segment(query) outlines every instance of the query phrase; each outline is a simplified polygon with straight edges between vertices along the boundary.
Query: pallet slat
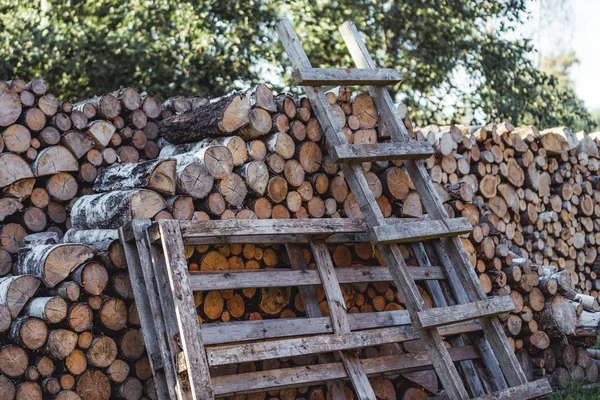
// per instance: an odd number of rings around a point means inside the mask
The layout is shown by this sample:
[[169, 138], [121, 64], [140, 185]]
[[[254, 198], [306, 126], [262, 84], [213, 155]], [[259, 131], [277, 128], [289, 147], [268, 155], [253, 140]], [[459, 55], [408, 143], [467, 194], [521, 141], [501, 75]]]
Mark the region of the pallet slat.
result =
[[253, 343], [222, 346], [207, 348], [208, 363], [212, 366], [263, 360], [265, 359], [282, 358], [311, 354], [359, 349], [366, 347], [418, 339], [419, 335], [415, 330], [408, 326], [401, 327], [385, 328], [340, 334], [326, 335], [319, 335], [302, 338], [296, 338]]
[[[300, 286], [299, 292], [307, 317], [312, 318], [316, 318], [323, 317], [316, 290], [314, 286]], [[286, 244], [286, 251], [293, 270], [308, 272], [308, 266], [304, 256], [302, 247], [292, 244]], [[345, 400], [344, 383], [340, 380], [331, 380], [327, 382], [327, 389], [331, 396], [332, 400]], [[317, 358], [319, 364], [325, 364], [335, 361], [332, 354], [319, 354]]]
[[490, 394], [478, 397], [473, 400], [500, 400], [523, 399], [528, 399], [541, 397], [552, 392], [552, 389], [547, 379], [543, 378], [535, 381], [526, 383], [521, 385]]
[[296, 85], [315, 86], [358, 85], [393, 85], [399, 83], [402, 78], [401, 72], [394, 69], [383, 69], [371, 70], [363, 69], [311, 68], [300, 68], [293, 71], [292, 75]]
[[155, 385], [160, 398], [173, 398], [177, 395], [175, 391], [176, 381], [174, 365], [164, 365], [164, 359], [169, 356], [169, 351], [164, 333], [164, 322], [159, 300], [153, 285], [149, 284], [154, 280], [147, 275], [152, 274], [150, 255], [145, 242], [144, 229], [151, 224], [149, 220], [136, 220], [130, 225], [131, 233], [128, 240], [125, 239], [124, 227], [119, 230], [120, 239], [123, 245], [132, 287], [135, 294], [136, 304], [139, 314], [141, 326], [144, 331], [153, 333], [144, 337], [146, 347], [153, 372]]
[[[331, 319], [327, 317], [312, 317], [310, 318], [291, 318], [280, 320], [266, 320], [236, 321], [225, 323], [209, 323], [200, 325], [202, 338], [205, 345], [212, 345], [236, 342], [271, 339], [287, 337], [333, 333]], [[395, 326], [403, 326], [411, 324], [409, 316], [406, 310], [348, 314], [348, 320], [352, 331], [356, 331]], [[441, 335], [455, 335], [461, 333], [476, 331], [480, 329], [479, 324], [473, 320], [450, 325], [439, 328]]]
[[[193, 291], [255, 288], [320, 285], [321, 281], [317, 271], [311, 270], [271, 269], [273, 270], [244, 270], [223, 272], [219, 271], [212, 272], [190, 272], [190, 283]], [[360, 267], [336, 268], [335, 272], [339, 283], [360, 283], [393, 281], [388, 268], [383, 266]], [[420, 281], [425, 280], [439, 280], [444, 279], [445, 275], [441, 267], [409, 267], [413, 279]]]
[[433, 154], [433, 149], [430, 143], [423, 141], [412, 141], [404, 143], [385, 143], [341, 145], [332, 147], [331, 152], [332, 160], [336, 163], [356, 163], [378, 161], [397, 160], [420, 159], [425, 159]]
[[454, 236], [466, 233], [472, 231], [472, 226], [466, 218], [453, 218], [455, 219], [435, 220], [424, 220], [412, 222], [404, 221], [400, 223], [374, 227], [370, 231], [370, 235], [373, 243], [397, 243], [418, 242], [448, 236]]
[[[216, 396], [227, 396], [255, 392], [318, 384], [334, 379], [347, 379], [348, 376], [341, 361], [336, 363], [314, 365], [309, 368], [303, 367], [297, 367], [217, 377], [211, 379]], [[419, 352], [365, 359], [360, 361], [367, 375], [376, 375], [384, 373], [406, 373], [431, 367], [431, 362], [426, 352]], [[449, 354], [453, 362], [478, 359], [477, 350], [472, 346], [466, 346], [449, 349]]]
[[174, 220], [160, 220], [159, 226], [168, 277], [171, 285], [173, 301], [175, 305], [177, 323], [180, 333], [181, 344], [186, 354], [185, 363], [188, 373], [189, 386], [192, 398], [199, 400], [209, 400], [214, 398], [206, 356], [198, 323], [193, 294], [190, 288], [188, 269], [179, 224]]
[[[335, 334], [350, 334], [351, 330], [347, 315], [344, 297], [336, 277], [332, 260], [326, 243], [322, 240], [314, 240], [311, 236], [310, 243], [313, 252], [313, 256], [320, 276], [324, 292], [326, 297], [333, 328]], [[339, 353], [358, 398], [362, 400], [367, 400], [374, 399], [375, 395], [358, 356], [357, 352], [340, 351]]]
[[462, 321], [481, 318], [511, 311], [515, 308], [514, 302], [510, 296], [503, 296], [501, 297], [492, 297], [487, 300], [438, 308], [432, 308], [416, 313], [414, 323], [418, 325], [418, 329], [422, 329], [441, 326]]

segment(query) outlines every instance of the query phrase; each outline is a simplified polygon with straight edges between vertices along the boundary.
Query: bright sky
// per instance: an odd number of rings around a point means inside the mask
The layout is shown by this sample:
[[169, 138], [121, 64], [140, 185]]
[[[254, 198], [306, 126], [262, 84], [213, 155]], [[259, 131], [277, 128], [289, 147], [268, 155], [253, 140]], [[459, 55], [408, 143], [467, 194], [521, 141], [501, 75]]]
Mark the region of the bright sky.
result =
[[577, 56], [580, 60], [579, 66], [575, 67], [572, 76], [575, 82], [578, 95], [583, 98], [588, 108], [593, 109], [600, 109], [600, 9], [600, 0], [574, 0], [575, 6], [575, 28], [573, 46]]
[[[568, 50], [573, 49], [580, 63], [573, 67], [571, 76], [575, 83], [575, 88], [578, 94], [582, 98], [589, 109], [600, 109], [600, 0], [566, 0], [570, 6], [568, 10], [568, 22], [561, 20], [548, 24], [541, 31], [541, 38], [535, 33], [529, 33], [543, 54], [549, 55], [558, 47]], [[545, 0], [536, 0], [536, 4], [532, 8], [533, 21], [529, 21], [530, 27], [537, 28], [539, 13], [539, 6]]]

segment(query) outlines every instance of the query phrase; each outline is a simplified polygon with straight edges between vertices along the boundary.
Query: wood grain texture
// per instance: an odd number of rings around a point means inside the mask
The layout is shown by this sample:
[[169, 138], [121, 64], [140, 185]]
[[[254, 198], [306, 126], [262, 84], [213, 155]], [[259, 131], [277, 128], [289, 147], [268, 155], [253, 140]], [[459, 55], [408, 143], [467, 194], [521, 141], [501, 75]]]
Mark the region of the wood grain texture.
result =
[[[225, 396], [269, 390], [282, 389], [289, 387], [318, 384], [333, 379], [343, 379], [349, 377], [341, 362], [311, 366], [311, 368], [297, 367], [218, 377], [213, 378], [213, 385], [216, 396]], [[418, 352], [359, 360], [367, 375], [376, 375], [384, 372], [397, 373], [404, 373], [424, 369], [431, 366], [431, 362], [425, 352]], [[449, 349], [449, 355], [453, 362], [469, 359], [477, 359], [477, 353], [474, 347], [468, 346]]]
[[409, 222], [411, 220], [405, 220], [399, 223], [372, 227], [370, 233], [373, 243], [397, 243], [416, 242], [448, 236], [454, 236], [470, 232], [472, 230], [472, 226], [466, 218], [455, 218], [453, 219], [437, 220], [429, 221], [429, 220]]
[[[322, 312], [319, 303], [315, 286], [300, 286], [299, 291], [306, 315], [310, 318], [318, 318], [322, 317]], [[290, 260], [291, 266], [293, 270], [304, 273], [315, 272], [308, 270], [308, 266], [305, 260], [303, 250], [299, 245], [287, 244], [286, 251]], [[328, 390], [331, 395], [333, 400], [344, 400], [346, 397], [344, 391], [344, 383], [340, 380], [330, 380], [326, 382]], [[318, 360], [320, 364], [332, 362], [333, 358], [333, 354], [318, 354]], [[316, 279], [321, 283], [317, 273]]]
[[[321, 281], [316, 270], [292, 270], [281, 268], [266, 270], [243, 270], [222, 272], [218, 271], [202, 272], [190, 272], [190, 279], [191, 287], [193, 291], [236, 289], [267, 287], [276, 287], [320, 285]], [[378, 266], [359, 267], [337, 268], [335, 272], [339, 283], [380, 282], [393, 281], [388, 267]], [[435, 280], [444, 279], [445, 275], [440, 267], [429, 267], [425, 268], [415, 267], [408, 267], [414, 280]]]
[[404, 160], [425, 159], [429, 157], [433, 154], [433, 149], [429, 142], [423, 141], [413, 141], [405, 143], [384, 143], [341, 145], [332, 147], [331, 152], [332, 160], [337, 163], [358, 163], [370, 161]]
[[340, 334], [311, 336], [304, 338], [297, 338], [268, 341], [246, 344], [225, 345], [207, 349], [207, 355], [210, 366], [265, 360], [269, 359], [291, 357], [302, 355], [339, 351], [352, 350], [389, 343], [401, 342], [418, 339], [419, 335], [410, 326], [401, 327], [385, 328]]
[[[126, 241], [123, 232], [125, 228], [121, 228], [119, 234], [124, 250], [132, 287], [136, 301], [141, 326], [144, 331], [144, 340], [153, 372], [154, 381], [156, 386], [156, 392], [159, 400], [165, 400], [176, 396], [175, 388], [176, 384], [174, 365], [165, 365], [165, 360], [170, 360], [165, 333], [164, 322], [160, 305], [154, 284], [154, 276], [145, 276], [144, 270], [151, 270], [151, 260], [149, 250], [145, 240], [144, 229], [151, 224], [149, 220], [134, 220], [130, 227], [136, 240]], [[145, 264], [144, 269], [141, 264]]]
[[[334, 332], [337, 334], [346, 334], [351, 332], [347, 316], [347, 312], [343, 295], [335, 274], [334, 268], [329, 251], [325, 242], [321, 240], [314, 240], [311, 238], [310, 243], [317, 268], [327, 300]], [[360, 361], [357, 353], [353, 352], [340, 352], [340, 356], [359, 399], [374, 399], [375, 395]]]
[[445, 325], [451, 323], [455, 323], [467, 320], [481, 318], [483, 317], [512, 311], [515, 307], [511, 296], [504, 296], [502, 297], [493, 297], [483, 301], [468, 303], [445, 307], [437, 308], [432, 308], [416, 313], [415, 318], [415, 322], [420, 329]]
[[196, 309], [190, 283], [184, 248], [178, 221], [172, 220], [160, 220], [159, 225], [165, 262], [175, 306], [176, 317], [183, 349], [186, 354], [185, 361], [187, 369], [192, 399], [213, 399], [213, 393], [210, 382], [210, 375], [201, 333], [197, 321]]
[[300, 68], [294, 70], [292, 74], [296, 85], [311, 86], [325, 86], [348, 85], [393, 85], [398, 83], [402, 80], [402, 75], [399, 71], [392, 69], [382, 69], [372, 70], [362, 69], [310, 68]]

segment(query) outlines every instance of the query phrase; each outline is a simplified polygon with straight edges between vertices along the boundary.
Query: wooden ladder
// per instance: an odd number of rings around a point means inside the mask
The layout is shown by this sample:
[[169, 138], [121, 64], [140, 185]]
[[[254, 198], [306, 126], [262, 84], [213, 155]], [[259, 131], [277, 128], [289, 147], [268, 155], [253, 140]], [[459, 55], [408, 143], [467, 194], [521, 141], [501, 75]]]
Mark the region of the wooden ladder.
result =
[[[332, 150], [332, 158], [338, 163], [365, 218], [370, 238], [384, 259], [399, 292], [404, 299], [414, 328], [419, 332], [428, 354], [447, 395], [453, 399], [469, 399], [470, 395], [464, 385], [440, 334], [440, 327], [468, 320], [478, 319], [484, 334], [472, 337], [490, 377], [492, 394], [486, 395], [471, 363], [461, 365], [472, 397], [533, 399], [548, 393], [552, 390], [546, 379], [528, 382], [507, 340], [501, 324], [496, 315], [507, 310], [508, 299], [488, 298], [482, 289], [459, 237], [471, 225], [461, 218], [450, 220], [422, 161], [433, 153], [428, 144], [411, 140], [385, 85], [396, 84], [401, 78], [396, 71], [377, 68], [353, 23], [348, 22], [339, 27], [343, 38], [358, 69], [325, 69], [313, 68], [289, 20], [285, 19], [278, 24], [278, 34], [292, 64], [296, 84], [303, 86]], [[384, 218], [363, 174], [360, 163], [370, 161], [403, 159], [403, 165], [413, 181], [429, 218], [417, 222], [390, 220]], [[391, 143], [349, 145], [320, 86], [368, 85], [369, 91], [391, 137]], [[457, 305], [447, 305], [448, 297], [442, 296], [442, 286], [435, 281], [427, 285], [436, 300], [437, 308], [426, 308], [417, 286], [396, 243], [404, 242], [408, 239], [413, 242], [434, 238], [426, 244], [413, 244], [412, 249], [422, 267], [430, 267], [433, 259], [442, 266]], [[365, 373], [351, 357], [344, 361], [354, 384], [365, 381]], [[360, 399], [374, 399], [373, 392], [356, 390]]]

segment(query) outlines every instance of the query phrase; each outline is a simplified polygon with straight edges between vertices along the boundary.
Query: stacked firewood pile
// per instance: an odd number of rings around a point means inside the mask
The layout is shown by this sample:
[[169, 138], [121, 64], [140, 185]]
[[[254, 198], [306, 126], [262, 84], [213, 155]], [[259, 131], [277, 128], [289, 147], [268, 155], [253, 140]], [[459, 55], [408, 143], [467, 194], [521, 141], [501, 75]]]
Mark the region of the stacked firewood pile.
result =
[[[266, 84], [218, 99], [174, 97], [164, 102], [128, 88], [78, 103], [56, 100], [41, 78], [28, 83], [18, 80], [0, 84], [0, 124], [3, 128], [0, 161], [0, 184], [5, 192], [0, 201], [1, 238], [0, 261], [0, 335], [4, 346], [0, 351], [0, 390], [12, 397], [15, 390], [34, 399], [57, 395], [67, 399], [155, 398], [126, 267], [115, 229], [135, 218], [195, 220], [238, 218], [361, 218], [361, 212], [337, 165], [330, 162], [323, 133], [307, 99], [273, 94]], [[491, 295], [512, 295], [517, 310], [502, 317], [509, 339], [530, 379], [553, 374], [555, 384], [563, 386], [570, 378], [596, 381], [599, 367], [585, 352], [597, 335], [592, 322], [600, 287], [596, 264], [600, 228], [594, 220], [600, 215], [600, 197], [597, 193], [598, 142], [584, 134], [575, 136], [566, 127], [539, 132], [535, 127], [515, 128], [507, 124], [472, 127], [453, 126], [414, 128], [406, 117], [408, 130], [418, 140], [430, 140], [436, 152], [426, 165], [450, 216], [467, 216], [475, 230], [463, 239], [483, 288]], [[195, 294], [200, 323], [305, 316], [297, 288], [210, 291]], [[385, 217], [424, 217], [421, 201], [400, 161], [363, 163], [364, 173]], [[190, 271], [278, 268], [290, 265], [284, 246], [242, 245], [186, 248]], [[375, 143], [389, 140], [370, 96], [341, 87], [326, 95], [350, 143]], [[403, 302], [390, 282], [342, 286], [349, 312], [364, 312], [403, 309]], [[430, 371], [374, 380], [378, 397], [410, 399], [437, 393], [437, 379]], [[336, 267], [382, 264], [370, 244], [336, 245], [331, 250]], [[325, 388], [302, 388], [246, 396], [250, 399], [325, 398]], [[236, 370], [214, 370], [215, 375], [311, 363], [313, 359], [304, 358], [230, 367]], [[364, 350], [369, 355], [422, 351], [419, 341]], [[408, 247], [401, 247], [407, 261], [416, 266]], [[327, 313], [327, 302], [319, 289], [322, 312]], [[422, 296], [431, 304], [425, 289]]]

